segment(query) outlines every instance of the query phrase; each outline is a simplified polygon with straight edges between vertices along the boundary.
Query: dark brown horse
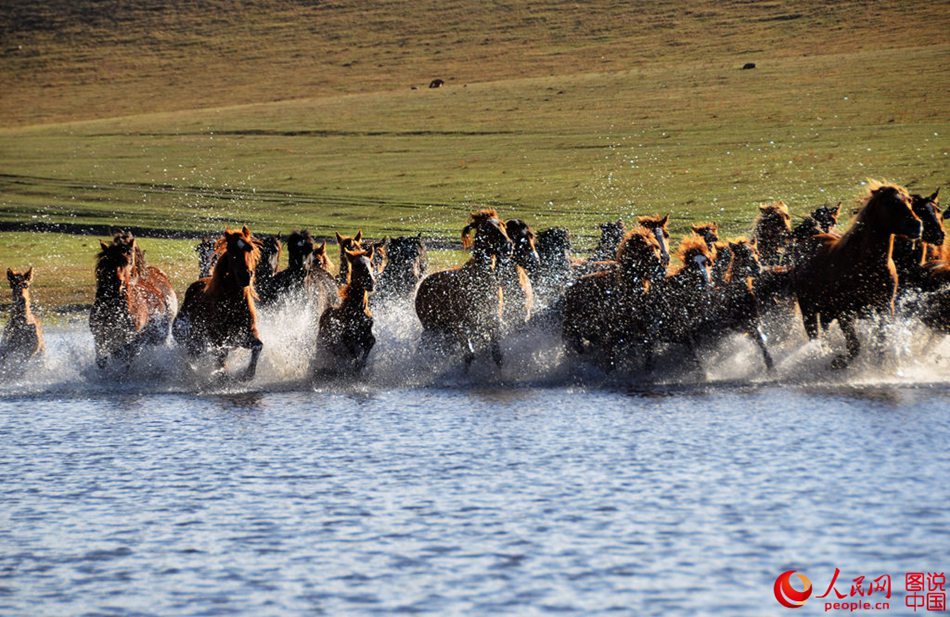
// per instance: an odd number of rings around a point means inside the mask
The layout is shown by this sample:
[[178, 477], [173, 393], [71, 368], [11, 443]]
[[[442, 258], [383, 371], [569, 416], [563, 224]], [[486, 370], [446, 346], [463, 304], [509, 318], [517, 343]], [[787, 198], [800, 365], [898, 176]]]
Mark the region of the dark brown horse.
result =
[[136, 266], [136, 255], [143, 257], [132, 234], [119, 232], [109, 244], [100, 241], [101, 251], [97, 256], [96, 273], [96, 297], [90, 313], [89, 322], [95, 345], [97, 366], [104, 368], [109, 359], [115, 357], [127, 366], [145, 345], [160, 345], [166, 341], [177, 307], [177, 299], [166, 276], [157, 268]]
[[801, 263], [811, 256], [821, 243], [817, 238], [821, 234], [835, 233], [840, 209], [840, 203], [833, 207], [829, 206], [820, 206], [793, 228], [790, 244], [791, 248], [790, 265]]
[[340, 253], [340, 262], [339, 271], [336, 278], [337, 284], [341, 286], [345, 285], [347, 280], [349, 263], [346, 258], [346, 252], [360, 250], [363, 248], [362, 243], [363, 236], [361, 228], [353, 237], [346, 236], [336, 233], [336, 238]]
[[912, 195], [912, 211], [922, 222], [922, 233], [919, 239], [894, 237], [893, 258], [898, 276], [898, 294], [903, 296], [910, 292], [933, 291], [937, 287], [928, 264], [944, 260], [945, 242], [944, 218], [939, 206], [939, 189], [929, 196]]
[[758, 301], [756, 297], [756, 281], [761, 273], [761, 269], [755, 244], [747, 239], [741, 238], [729, 243], [730, 262], [723, 283], [716, 288], [713, 294], [711, 316], [703, 333], [705, 337], [715, 336], [728, 332], [738, 332], [746, 334], [754, 340], [761, 350], [766, 367], [770, 371], [775, 367], [766, 345], [765, 337], [761, 329]]
[[314, 308], [314, 320], [328, 307], [337, 303], [337, 286], [333, 277], [329, 272], [329, 262], [326, 256], [326, 241], [318, 246], [307, 230], [295, 230], [287, 237], [288, 267], [276, 273], [268, 287], [268, 294], [260, 297], [262, 306], [274, 304], [278, 302]]
[[543, 230], [537, 234], [535, 244], [539, 259], [539, 266], [535, 274], [529, 273], [538, 296], [546, 304], [551, 304], [549, 296], [559, 296], [563, 290], [573, 279], [572, 265], [573, 259], [573, 252], [570, 232], [565, 228], [555, 227]]
[[619, 246], [615, 267], [583, 276], [565, 291], [563, 310], [562, 337], [568, 351], [580, 354], [590, 354], [606, 371], [616, 368], [619, 362], [618, 354], [625, 345], [643, 343], [645, 329], [643, 319], [646, 313], [645, 301], [651, 282], [662, 279], [665, 271], [659, 244], [654, 233], [641, 225], [627, 233]]
[[31, 311], [30, 290], [34, 276], [33, 268], [31, 267], [22, 273], [7, 269], [7, 277], [12, 293], [12, 302], [9, 318], [0, 339], [0, 374], [23, 374], [29, 361], [43, 355], [45, 348], [42, 323]]
[[762, 265], [780, 265], [789, 260], [791, 256], [787, 255], [792, 233], [791, 218], [787, 205], [782, 200], [759, 206], [759, 213], [753, 224], [753, 237], [756, 241]]
[[[472, 248], [472, 258], [460, 267], [431, 274], [422, 281], [416, 294], [415, 309], [423, 327], [424, 340], [432, 340], [433, 336], [446, 338], [462, 350], [467, 371], [479, 349], [487, 345], [491, 350], [492, 356], [498, 366], [503, 362], [499, 336], [503, 301], [495, 268], [499, 260], [510, 256], [513, 248], [504, 226], [493, 208], [472, 213], [470, 222], [462, 231], [463, 246]], [[474, 241], [469, 237], [474, 232]]]
[[223, 371], [228, 354], [233, 348], [246, 348], [251, 350], [250, 361], [241, 378], [246, 381], [253, 379], [263, 345], [258, 332], [253, 279], [260, 253], [260, 241], [253, 237], [246, 226], [239, 231], [226, 230], [216, 243], [217, 260], [211, 276], [200, 279], [190, 285], [186, 292], [182, 307], [174, 323], [173, 335], [177, 343], [185, 348], [192, 361], [207, 353], [213, 354], [219, 371]]
[[358, 373], [362, 371], [376, 340], [372, 332], [373, 316], [369, 306], [368, 296], [375, 288], [375, 275], [372, 261], [376, 247], [370, 247], [369, 251], [359, 250], [345, 252], [344, 256], [349, 265], [347, 283], [340, 291], [341, 303], [337, 306], [327, 308], [320, 317], [317, 341], [317, 353], [314, 363], [315, 373], [329, 375]]
[[505, 326], [509, 328], [525, 324], [530, 320], [534, 306], [534, 293], [530, 275], [537, 273], [540, 261], [535, 245], [535, 234], [528, 224], [519, 219], [510, 219], [505, 224], [506, 232], [514, 247], [510, 257], [501, 257], [496, 267], [498, 279], [503, 293], [504, 307], [502, 318]]
[[819, 335], [820, 323], [830, 324], [836, 318], [847, 340], [847, 353], [836, 357], [834, 367], [846, 367], [859, 353], [860, 345], [854, 324], [858, 318], [873, 315], [888, 319], [893, 316], [898, 277], [892, 257], [893, 236], [920, 237], [922, 224], [911, 208], [912, 200], [905, 188], [895, 185], [872, 182], [860, 210], [846, 233], [841, 237], [830, 234], [819, 236], [820, 245], [809, 259], [796, 267], [793, 282], [807, 334], [813, 339]]
[[261, 244], [260, 257], [255, 272], [254, 283], [256, 292], [261, 299], [270, 298], [274, 295], [274, 278], [278, 270], [282, 245], [280, 234], [260, 237]]
[[428, 265], [428, 254], [421, 235], [410, 237], [397, 237], [389, 240], [386, 247], [386, 259], [385, 266], [379, 275], [377, 285], [377, 290], [373, 296], [373, 304], [411, 298], [418, 284], [427, 273]]
[[614, 222], [606, 222], [599, 225], [600, 231], [600, 238], [598, 244], [589, 257], [589, 261], [594, 262], [614, 259], [618, 248], [626, 233], [626, 228], [622, 218]]

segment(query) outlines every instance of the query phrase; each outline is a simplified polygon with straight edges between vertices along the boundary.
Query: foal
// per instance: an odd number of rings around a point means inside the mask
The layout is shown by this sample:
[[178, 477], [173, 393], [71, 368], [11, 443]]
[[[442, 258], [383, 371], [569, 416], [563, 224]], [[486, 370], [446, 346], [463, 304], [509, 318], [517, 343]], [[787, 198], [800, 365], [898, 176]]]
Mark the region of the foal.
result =
[[358, 373], [362, 371], [376, 340], [372, 333], [373, 317], [368, 301], [368, 294], [374, 291], [375, 279], [373, 262], [375, 247], [370, 247], [369, 251], [360, 250], [346, 251], [344, 255], [349, 267], [347, 284], [340, 290], [341, 302], [339, 306], [327, 308], [320, 317], [317, 341], [317, 355], [314, 362], [316, 373], [323, 374]]
[[32, 266], [27, 271], [20, 273], [7, 269], [7, 277], [12, 293], [12, 303], [9, 319], [0, 338], [0, 373], [7, 372], [19, 374], [25, 371], [27, 361], [43, 355], [45, 348], [42, 323], [31, 311], [29, 290], [32, 284], [34, 275]]

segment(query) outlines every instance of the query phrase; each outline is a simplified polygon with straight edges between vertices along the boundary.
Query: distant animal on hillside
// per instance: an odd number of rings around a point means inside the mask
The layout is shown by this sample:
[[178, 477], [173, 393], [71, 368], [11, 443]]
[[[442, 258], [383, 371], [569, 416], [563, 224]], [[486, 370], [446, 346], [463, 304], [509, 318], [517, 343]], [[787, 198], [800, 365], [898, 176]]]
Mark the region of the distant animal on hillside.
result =
[[438, 79], [434, 79], [430, 82], [428, 87], [432, 89], [442, 87], [445, 83], [445, 81], [441, 79], [437, 78]]
[[251, 358], [241, 377], [246, 382], [254, 378], [263, 345], [258, 331], [253, 280], [260, 254], [261, 241], [253, 236], [247, 226], [238, 231], [227, 229], [216, 243], [217, 260], [211, 276], [199, 279], [188, 287], [179, 313], [174, 322], [173, 335], [176, 342], [184, 348], [193, 362], [206, 353], [212, 354], [216, 362], [216, 373], [223, 372], [229, 351], [238, 347], [251, 350]]
[[898, 278], [892, 255], [893, 236], [904, 236], [911, 239], [920, 238], [922, 223], [912, 210], [912, 198], [905, 188], [892, 184], [871, 182], [861, 208], [847, 232], [841, 236], [826, 234], [819, 236], [819, 245], [814, 254], [795, 268], [793, 281], [805, 328], [810, 338], [818, 338], [821, 324], [837, 320], [845, 336], [848, 351], [835, 357], [834, 367], [846, 367], [859, 353], [860, 345], [855, 326], [856, 319], [869, 316], [887, 319], [893, 317]]
[[177, 309], [177, 298], [167, 277], [157, 268], [136, 263], [136, 258], [144, 262], [144, 254], [138, 249], [136, 240], [130, 233], [118, 232], [110, 243], [100, 242], [101, 250], [97, 256], [96, 271], [96, 294], [89, 318], [89, 325], [94, 339], [97, 366], [104, 368], [110, 359], [117, 359], [126, 368], [145, 345], [160, 345], [166, 341]]
[[755, 69], [756, 67], [756, 63], [752, 62], [747, 62], [749, 63], [745, 63], [742, 67], [742, 70], [746, 70]]
[[7, 277], [12, 293], [12, 302], [9, 318], [0, 339], [0, 375], [21, 375], [28, 367], [28, 362], [43, 355], [45, 348], [42, 323], [32, 312], [31, 307], [30, 288], [34, 279], [34, 271], [32, 267], [23, 272], [16, 272], [8, 268]]

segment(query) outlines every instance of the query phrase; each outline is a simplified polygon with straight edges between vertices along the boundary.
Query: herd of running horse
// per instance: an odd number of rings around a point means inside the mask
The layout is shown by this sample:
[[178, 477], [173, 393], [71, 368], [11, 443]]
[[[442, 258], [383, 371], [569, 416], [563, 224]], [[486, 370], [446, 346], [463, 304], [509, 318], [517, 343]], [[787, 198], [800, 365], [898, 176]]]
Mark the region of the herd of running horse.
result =
[[[332, 272], [325, 241], [318, 244], [307, 231], [295, 231], [283, 240], [278, 236], [255, 237], [246, 226], [198, 244], [200, 277], [187, 288], [180, 308], [169, 278], [159, 269], [148, 264], [133, 235], [121, 231], [102, 245], [96, 261], [96, 296], [89, 317], [98, 367], [125, 367], [149, 345], [164, 345], [170, 334], [196, 367], [201, 356], [210, 356], [220, 372], [231, 349], [246, 348], [252, 353], [241, 378], [253, 379], [262, 349], [256, 308], [296, 306], [313, 337], [313, 375], [357, 374], [362, 370], [375, 344], [372, 309], [386, 311], [400, 303], [413, 306], [423, 329], [422, 342], [462, 356], [466, 368], [484, 351], [501, 366], [504, 338], [529, 324], [559, 330], [568, 353], [583, 356], [607, 370], [637, 362], [650, 371], [658, 354], [686, 351], [695, 361], [697, 348], [728, 333], [745, 333], [758, 343], [766, 370], [774, 368], [759, 316], [770, 309], [794, 313], [796, 301], [808, 336], [814, 339], [836, 319], [844, 335], [847, 348], [834, 358], [834, 367], [846, 367], [861, 351], [855, 321], [870, 316], [879, 327], [895, 316], [895, 304], [937, 333], [950, 334], [950, 243], [946, 242], [937, 190], [929, 196], [913, 195], [899, 185], [871, 182], [846, 233], [836, 229], [840, 206], [818, 208], [795, 227], [783, 202], [762, 205], [750, 238], [721, 241], [716, 223], [697, 224], [679, 243], [674, 266], [668, 243], [667, 216], [641, 217], [629, 231], [621, 221], [601, 225], [601, 242], [587, 260], [574, 257], [568, 230], [556, 227], [536, 233], [522, 220], [503, 221], [491, 208], [474, 212], [461, 234], [463, 246], [471, 250], [471, 258], [461, 266], [427, 274], [427, 252], [421, 236], [394, 238], [375, 243], [356, 236], [336, 236], [341, 255], [336, 275]], [[30, 309], [29, 291], [34, 275], [32, 268], [24, 272], [7, 271], [14, 302], [0, 344], [0, 369], [15, 370], [43, 352], [42, 325]], [[282, 245], [287, 244], [288, 267], [278, 270]]]

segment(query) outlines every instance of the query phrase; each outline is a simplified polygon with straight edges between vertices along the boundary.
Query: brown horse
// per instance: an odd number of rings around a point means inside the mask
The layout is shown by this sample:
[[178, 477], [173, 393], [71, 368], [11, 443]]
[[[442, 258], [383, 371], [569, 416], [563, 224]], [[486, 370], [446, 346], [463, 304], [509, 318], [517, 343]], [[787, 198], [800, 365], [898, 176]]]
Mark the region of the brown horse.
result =
[[[462, 231], [463, 246], [472, 248], [472, 258], [460, 267], [435, 273], [423, 279], [417, 291], [415, 303], [416, 312], [422, 324], [424, 340], [441, 336], [458, 345], [463, 350], [466, 371], [475, 358], [479, 348], [487, 344], [490, 348], [494, 360], [500, 367], [502, 356], [499, 336], [503, 301], [496, 272], [496, 265], [499, 260], [511, 255], [513, 248], [504, 226], [493, 208], [472, 213], [470, 222]], [[468, 236], [474, 232], [474, 241]]]
[[262, 307], [280, 302], [312, 307], [315, 312], [314, 320], [329, 306], [336, 304], [338, 286], [329, 271], [329, 262], [326, 256], [326, 241], [318, 246], [307, 230], [295, 230], [287, 237], [288, 257], [288, 267], [274, 275], [266, 296], [261, 297]]
[[821, 243], [817, 238], [822, 234], [835, 233], [840, 209], [840, 202], [835, 206], [821, 206], [813, 210], [811, 214], [803, 219], [792, 231], [790, 243], [791, 249], [790, 265], [801, 263], [809, 258]]
[[766, 367], [770, 372], [775, 365], [768, 351], [764, 335], [761, 329], [758, 302], [756, 295], [756, 281], [760, 274], [761, 270], [755, 243], [743, 237], [729, 243], [730, 263], [722, 284], [716, 288], [713, 295], [711, 317], [707, 322], [708, 328], [704, 329], [704, 336], [713, 336], [727, 332], [741, 332], [751, 337], [760, 348]]
[[625, 344], [642, 343], [644, 336], [645, 297], [652, 282], [663, 278], [665, 271], [659, 244], [653, 231], [641, 226], [627, 233], [620, 245], [614, 268], [593, 273], [580, 278], [566, 289], [563, 308], [562, 338], [568, 350], [580, 354], [593, 354], [605, 370], [613, 370], [618, 364], [618, 353]]
[[375, 274], [372, 262], [376, 247], [371, 246], [369, 251], [359, 250], [344, 252], [348, 265], [348, 282], [340, 291], [341, 302], [339, 306], [327, 308], [320, 317], [317, 341], [317, 354], [314, 364], [317, 373], [330, 375], [343, 373], [348, 374], [361, 372], [376, 340], [372, 333], [373, 316], [369, 307], [368, 296], [375, 288]]
[[539, 259], [539, 266], [535, 274], [529, 273], [539, 301], [545, 305], [554, 304], [553, 300], [561, 295], [563, 291], [573, 280], [573, 272], [572, 268], [573, 254], [570, 233], [566, 228], [556, 227], [543, 230], [537, 234], [535, 243]]
[[669, 219], [669, 214], [662, 217], [658, 215], [650, 216], [638, 216], [638, 223], [653, 233], [660, 248], [660, 253], [665, 266], [669, 265], [670, 261], [670, 253], [668, 244], [669, 234], [667, 227]]
[[514, 246], [510, 257], [503, 256], [498, 262], [496, 269], [504, 300], [504, 307], [502, 319], [506, 327], [514, 327], [525, 324], [530, 320], [534, 306], [534, 293], [529, 274], [536, 274], [539, 266], [539, 258], [535, 245], [535, 234], [528, 224], [519, 219], [511, 219], [505, 222], [506, 233]]
[[256, 292], [261, 299], [270, 298], [274, 295], [274, 278], [278, 270], [282, 246], [280, 234], [258, 238], [261, 242], [260, 257], [255, 272], [254, 283]]
[[243, 381], [253, 379], [263, 345], [258, 332], [253, 277], [260, 254], [260, 241], [252, 236], [246, 225], [240, 231], [226, 230], [216, 243], [217, 260], [211, 276], [194, 281], [187, 289], [181, 310], [174, 322], [173, 335], [177, 343], [185, 348], [192, 361], [209, 352], [214, 355], [217, 365], [217, 372], [223, 371], [228, 354], [233, 348], [243, 347], [251, 350], [250, 361], [242, 376]]
[[346, 284], [348, 277], [348, 271], [349, 263], [346, 258], [346, 252], [360, 250], [363, 248], [362, 243], [363, 236], [361, 228], [354, 236], [350, 237], [336, 233], [336, 238], [340, 253], [340, 262], [339, 271], [336, 278], [337, 284], [342, 287]]
[[210, 276], [217, 258], [215, 250], [216, 238], [211, 236], [204, 236], [194, 249], [198, 256], [199, 266], [199, 278]]
[[386, 247], [386, 263], [378, 278], [377, 290], [373, 296], [373, 304], [395, 300], [411, 298], [418, 284], [426, 274], [428, 266], [428, 254], [421, 235], [410, 237], [397, 237], [389, 240]]
[[928, 264], [943, 261], [947, 243], [945, 241], [944, 218], [939, 206], [939, 189], [929, 196], [911, 195], [913, 212], [922, 221], [922, 231], [920, 239], [894, 237], [893, 258], [898, 275], [898, 295], [904, 295], [910, 292], [933, 291], [939, 284], [934, 279]]
[[855, 327], [855, 320], [863, 316], [893, 317], [898, 278], [892, 256], [894, 235], [920, 238], [922, 224], [911, 208], [912, 200], [905, 188], [896, 185], [871, 182], [862, 206], [848, 231], [841, 237], [829, 234], [819, 236], [820, 246], [809, 259], [795, 268], [793, 282], [807, 334], [813, 339], [819, 335], [820, 323], [830, 324], [836, 318], [847, 340], [847, 353], [836, 357], [834, 367], [846, 367], [861, 350]]
[[136, 266], [136, 256], [145, 257], [138, 249], [135, 238], [130, 234], [119, 232], [109, 244], [100, 241], [101, 251], [97, 256], [96, 273], [96, 297], [90, 313], [89, 322], [95, 345], [97, 366], [104, 368], [111, 357], [121, 359], [127, 369], [132, 359], [146, 345], [160, 345], [167, 339], [177, 306], [177, 299], [166, 276], [157, 268]]
[[785, 262], [792, 233], [791, 218], [787, 205], [782, 200], [759, 206], [759, 213], [753, 224], [753, 237], [756, 241], [762, 265], [779, 265]]
[[[713, 257], [702, 237], [694, 234], [686, 237], [681, 241], [676, 255], [682, 264], [651, 288], [647, 300], [647, 311], [652, 321], [649, 327], [653, 343], [666, 343], [687, 346], [694, 360], [698, 365], [697, 345], [703, 329], [709, 321], [711, 310], [711, 279], [710, 268]], [[652, 370], [654, 344], [648, 346], [647, 367]]]
[[21, 374], [27, 367], [27, 362], [43, 355], [45, 348], [42, 323], [31, 311], [30, 298], [30, 290], [34, 277], [33, 267], [21, 273], [8, 269], [7, 276], [12, 293], [12, 304], [9, 318], [0, 339], [0, 374], [6, 373]]
[[622, 218], [614, 222], [606, 222], [599, 225], [600, 231], [600, 238], [597, 246], [589, 257], [589, 261], [594, 262], [614, 259], [618, 248], [626, 233], [626, 228]]

